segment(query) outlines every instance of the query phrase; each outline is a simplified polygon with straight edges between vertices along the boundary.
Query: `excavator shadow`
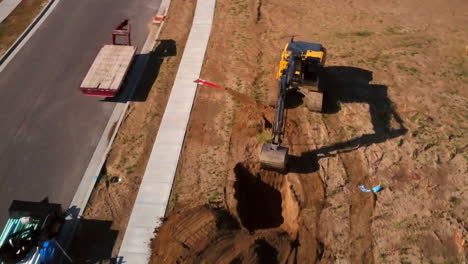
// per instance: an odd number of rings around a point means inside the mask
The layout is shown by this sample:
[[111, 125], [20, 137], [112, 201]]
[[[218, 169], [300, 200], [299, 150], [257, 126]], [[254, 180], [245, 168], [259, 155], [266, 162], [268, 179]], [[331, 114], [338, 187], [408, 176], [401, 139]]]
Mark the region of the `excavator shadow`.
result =
[[402, 119], [397, 112], [395, 105], [388, 96], [388, 87], [384, 85], [374, 84], [369, 83], [373, 80], [373, 73], [367, 70], [354, 67], [342, 66], [325, 67], [325, 73], [321, 80], [326, 92], [325, 95], [324, 114], [335, 114], [341, 110], [341, 105], [348, 103], [367, 103], [369, 106], [370, 117], [374, 133], [361, 135], [346, 141], [324, 146], [317, 149], [305, 152], [298, 156], [290, 156], [289, 172], [308, 173], [317, 171], [319, 167], [318, 162], [321, 158], [331, 157], [344, 152], [350, 152], [369, 145], [381, 143], [393, 138], [401, 136], [407, 132]]
[[285, 99], [285, 109], [293, 109], [299, 107], [304, 104], [304, 95], [297, 91], [293, 90], [288, 90]]
[[112, 229], [112, 221], [89, 219], [80, 218], [77, 232], [72, 243], [70, 255], [74, 263], [105, 263], [105, 261], [113, 261], [112, 256], [112, 251], [115, 244], [119, 232]]

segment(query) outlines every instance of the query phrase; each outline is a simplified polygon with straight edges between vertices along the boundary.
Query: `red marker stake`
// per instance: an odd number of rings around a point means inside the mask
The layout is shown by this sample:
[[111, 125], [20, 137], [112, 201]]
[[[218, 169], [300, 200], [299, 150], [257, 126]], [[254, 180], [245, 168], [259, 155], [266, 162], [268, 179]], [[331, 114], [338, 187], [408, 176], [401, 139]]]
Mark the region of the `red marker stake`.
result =
[[213, 83], [211, 83], [201, 79], [198, 79], [194, 81], [195, 83], [203, 85], [206, 85], [217, 88], [221, 88], [222, 87]]

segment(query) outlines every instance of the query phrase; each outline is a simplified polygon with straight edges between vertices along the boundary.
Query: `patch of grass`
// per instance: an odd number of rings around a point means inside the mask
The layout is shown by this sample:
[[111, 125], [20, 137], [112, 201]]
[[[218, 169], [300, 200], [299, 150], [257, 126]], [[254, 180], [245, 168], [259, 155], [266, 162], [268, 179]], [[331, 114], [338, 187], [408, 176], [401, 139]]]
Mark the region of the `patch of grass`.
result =
[[402, 27], [400, 26], [389, 26], [391, 27], [386, 27], [385, 30], [385, 34], [390, 35], [400, 35], [405, 34], [402, 31]]
[[172, 211], [172, 210], [175, 206], [178, 200], [178, 194], [174, 192], [171, 192], [171, 193], [168, 204], [168, 210], [169, 212]]
[[464, 78], [468, 77], [468, 60], [464, 57], [453, 57], [448, 59], [448, 62], [450, 70], [457, 78]]
[[463, 77], [467, 77], [468, 76], [468, 72], [464, 70], [460, 70], [462, 71], [458, 71], [454, 73], [456, 77], [461, 77], [459, 78]]
[[270, 141], [272, 136], [272, 133], [271, 129], [266, 129], [257, 135], [257, 140], [262, 143], [265, 143]]
[[208, 201], [211, 203], [215, 203], [222, 202], [223, 200], [223, 193], [218, 191], [215, 191], [211, 193], [210, 194], [208, 198]]
[[386, 252], [380, 252], [379, 256], [382, 262], [386, 262], [388, 255]]
[[236, 98], [234, 97], [232, 98], [234, 103], [234, 107], [236, 108], [240, 107], [240, 101]]
[[409, 245], [413, 245], [417, 244], [417, 243], [419, 239], [419, 235], [415, 234], [412, 234], [408, 235], [402, 238], [403, 245], [404, 244]]
[[385, 55], [387, 54], [380, 56], [378, 61], [382, 64], [382, 66], [386, 68], [387, 67], [388, 67], [390, 60], [390, 55]]
[[455, 205], [460, 205], [462, 201], [460, 198], [453, 196], [452, 195], [449, 199], [449, 203], [450, 202]]
[[399, 41], [396, 45], [396, 47], [413, 48], [420, 49], [425, 48], [431, 45], [434, 41], [434, 39], [426, 37], [416, 37], [410, 36], [412, 37], [406, 37]]
[[397, 63], [396, 65], [399, 70], [406, 72], [412, 75], [413, 75], [419, 72], [418, 71], [415, 67], [408, 67], [401, 63]]
[[352, 51], [348, 51], [350, 52], [347, 52], [343, 54], [338, 56], [338, 57], [343, 58], [348, 58], [354, 56], [354, 53]]
[[226, 128], [231, 129], [233, 127], [234, 123], [233, 119], [229, 119], [226, 124]]
[[408, 225], [408, 223], [407, 219], [404, 219], [402, 220], [397, 223], [396, 223], [393, 225], [395, 229], [399, 229], [404, 228]]
[[231, 15], [233, 16], [237, 16], [247, 11], [248, 5], [246, 1], [242, 0], [232, 0], [231, 3], [231, 5], [229, 9]]
[[365, 30], [361, 31], [357, 31], [352, 33], [353, 35], [361, 37], [367, 37], [372, 35], [372, 32], [366, 31], [368, 30]]
[[364, 37], [368, 37], [372, 35], [372, 32], [365, 30], [360, 30], [362, 31], [348, 32], [338, 32], [334, 35], [339, 38], [345, 38], [351, 36]]
[[135, 170], [135, 165], [133, 165], [126, 168], [126, 174], [130, 174], [134, 172]]
[[[268, 73], [263, 69], [261, 69], [261, 70], [256, 76], [252, 83], [252, 95], [254, 98], [256, 102], [260, 102], [262, 98], [262, 97], [266, 96], [263, 94], [263, 91], [265, 87], [265, 82], [264, 84], [263, 79]], [[262, 54], [261, 52], [257, 60], [259, 65], [261, 65], [262, 58]]]

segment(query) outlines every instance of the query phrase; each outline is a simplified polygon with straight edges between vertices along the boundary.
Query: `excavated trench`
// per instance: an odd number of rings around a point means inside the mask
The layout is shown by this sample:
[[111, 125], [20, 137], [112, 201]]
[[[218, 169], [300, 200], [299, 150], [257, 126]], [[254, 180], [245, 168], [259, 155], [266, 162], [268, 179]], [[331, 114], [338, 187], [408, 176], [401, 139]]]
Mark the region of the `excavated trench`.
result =
[[245, 228], [251, 232], [260, 229], [265, 229], [279, 227], [284, 221], [282, 213], [282, 197], [281, 193], [278, 189], [262, 180], [261, 172], [256, 172], [247, 168], [245, 165], [240, 163], [235, 166], [234, 171], [236, 179], [234, 186], [235, 193], [234, 197], [237, 201], [237, 212], [241, 223]]

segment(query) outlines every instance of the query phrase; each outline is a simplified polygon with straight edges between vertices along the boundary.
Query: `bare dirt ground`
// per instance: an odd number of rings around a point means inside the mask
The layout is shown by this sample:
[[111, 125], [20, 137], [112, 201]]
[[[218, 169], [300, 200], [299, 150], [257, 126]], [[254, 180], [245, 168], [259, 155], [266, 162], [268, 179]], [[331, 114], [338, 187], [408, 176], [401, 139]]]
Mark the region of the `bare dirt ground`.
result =
[[42, 9], [48, 2], [47, 0], [23, 0], [13, 11], [0, 25], [0, 56], [2, 56], [30, 24]]
[[[106, 163], [105, 168], [94, 190], [84, 214], [77, 234], [71, 247], [74, 261], [80, 263], [95, 263], [99, 260], [111, 258], [117, 255], [136, 197], [145, 169], [146, 165], [175, 77], [192, 21], [195, 4], [194, 0], [179, 0], [172, 3], [163, 29], [159, 37], [160, 42], [151, 56], [141, 84], [138, 86], [123, 122], [119, 130]], [[97, 245], [94, 250], [89, 248], [90, 241]], [[121, 182], [113, 183], [116, 178], [121, 178]]]
[[[438, 1], [372, 1], [366, 0], [306, 1], [218, 0], [215, 19], [202, 77], [225, 88], [199, 87], [171, 200], [170, 211], [153, 242], [152, 263], [465, 263], [467, 257], [468, 221], [467, 143], [468, 139], [468, 58], [465, 53], [468, 36], [466, 31], [468, 3], [462, 0]], [[259, 169], [258, 157], [261, 145], [267, 140], [274, 113], [272, 108], [267, 107], [268, 95], [277, 85], [274, 79], [281, 50], [293, 34], [299, 40], [322, 43], [328, 50], [325, 84], [328, 89], [325, 114], [312, 113], [306, 110], [299, 95], [289, 95], [285, 142], [290, 148], [291, 157], [290, 172], [284, 175]], [[359, 183], [371, 187], [380, 183], [384, 189], [378, 193], [363, 193], [358, 188]]]

